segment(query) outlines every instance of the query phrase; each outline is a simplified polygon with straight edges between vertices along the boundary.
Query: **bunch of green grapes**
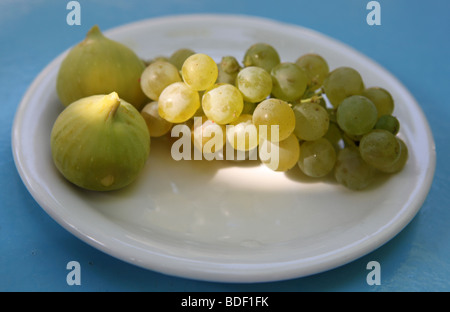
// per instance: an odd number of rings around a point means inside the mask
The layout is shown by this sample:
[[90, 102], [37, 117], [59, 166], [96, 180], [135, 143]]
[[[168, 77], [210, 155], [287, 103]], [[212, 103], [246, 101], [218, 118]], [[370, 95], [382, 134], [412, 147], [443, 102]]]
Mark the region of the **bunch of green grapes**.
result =
[[406, 144], [399, 136], [400, 122], [394, 115], [394, 99], [387, 90], [379, 87], [366, 87], [360, 74], [355, 68], [344, 66], [331, 70], [325, 58], [317, 53], [302, 54], [294, 61], [283, 61], [275, 48], [267, 43], [256, 43], [246, 50], [241, 63], [234, 56], [226, 55], [217, 61], [208, 55], [185, 48], [177, 50], [169, 58], [160, 57], [148, 64], [141, 77], [141, 85], [150, 102], [142, 112], [147, 122], [151, 136], [161, 136], [169, 132], [173, 125], [178, 123], [191, 124], [193, 146], [201, 150], [207, 148], [209, 153], [214, 153], [227, 147], [248, 154], [256, 150], [260, 162], [272, 170], [284, 172], [295, 167], [309, 177], [320, 178], [333, 175], [337, 182], [353, 190], [360, 190], [368, 187], [377, 173], [396, 173], [403, 169], [408, 159], [408, 149]]
[[388, 91], [379, 87], [366, 88], [361, 76], [354, 68], [346, 67], [338, 67], [329, 73], [323, 83], [322, 90], [323, 96], [328, 100], [330, 117], [333, 116], [334, 132], [339, 131], [342, 137], [341, 148], [336, 148], [337, 154], [334, 175], [338, 182], [351, 189], [360, 190], [369, 186], [377, 173], [396, 173], [402, 170], [408, 160], [408, 149], [406, 144], [398, 135], [400, 127], [400, 121], [393, 115], [394, 109], [394, 99]]

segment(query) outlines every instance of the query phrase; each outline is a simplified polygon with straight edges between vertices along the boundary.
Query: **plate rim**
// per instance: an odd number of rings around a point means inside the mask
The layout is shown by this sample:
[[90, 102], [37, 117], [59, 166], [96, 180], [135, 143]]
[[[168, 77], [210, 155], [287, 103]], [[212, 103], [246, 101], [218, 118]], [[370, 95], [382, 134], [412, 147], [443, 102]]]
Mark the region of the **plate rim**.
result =
[[[287, 265], [283, 263], [272, 264], [270, 272], [265, 272], [261, 275], [261, 271], [267, 268], [267, 264], [259, 265], [249, 264], [254, 268], [250, 273], [248, 265], [235, 265], [236, 272], [211, 270], [207, 272], [201, 270], [196, 263], [189, 267], [173, 267], [174, 264], [185, 264], [189, 259], [173, 259], [169, 262], [161, 264], [160, 261], [151, 261], [151, 266], [139, 259], [127, 255], [86, 235], [80, 228], [75, 227], [53, 209], [49, 207], [50, 203], [38, 192], [31, 177], [25, 172], [21, 158], [21, 148], [19, 140], [19, 126], [25, 112], [26, 105], [30, 98], [49, 74], [53, 72], [71, 48], [64, 51], [50, 62], [35, 78], [26, 91], [18, 106], [13, 122], [11, 140], [14, 162], [21, 178], [27, 189], [38, 205], [60, 225], [78, 238], [90, 245], [114, 257], [143, 268], [178, 277], [217, 282], [243, 282], [248, 283], [274, 281], [302, 277], [333, 269], [353, 261], [380, 247], [389, 241], [405, 228], [416, 215], [422, 206], [430, 190], [434, 177], [436, 162], [435, 142], [428, 122], [422, 109], [410, 92], [400, 81], [382, 66], [350, 46], [331, 37], [311, 29], [301, 26], [263, 17], [235, 14], [178, 14], [151, 18], [136, 21], [105, 30], [104, 34], [113, 36], [123, 32], [127, 32], [134, 28], [144, 27], [147, 23], [166, 23], [172, 21], [192, 21], [202, 19], [218, 19], [240, 21], [246, 20], [245, 23], [268, 23], [276, 26], [289, 28], [293, 31], [303, 31], [338, 45], [352, 51], [395, 81], [402, 90], [414, 103], [427, 131], [426, 136], [431, 149], [429, 157], [430, 166], [423, 180], [422, 187], [416, 198], [421, 198], [410, 205], [414, 209], [402, 209], [386, 226], [395, 228], [366, 240], [357, 253], [353, 252], [351, 257], [348, 253], [331, 262], [323, 260], [315, 265], [311, 265], [306, 268], [298, 266], [299, 261], [292, 261]], [[152, 253], [156, 260], [161, 259], [167, 260], [166, 255]]]

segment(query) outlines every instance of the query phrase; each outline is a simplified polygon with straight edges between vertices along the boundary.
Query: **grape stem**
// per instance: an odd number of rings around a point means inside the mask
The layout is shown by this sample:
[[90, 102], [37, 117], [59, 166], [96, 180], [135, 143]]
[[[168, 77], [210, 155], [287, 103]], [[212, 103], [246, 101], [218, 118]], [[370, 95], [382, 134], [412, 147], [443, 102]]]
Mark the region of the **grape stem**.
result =
[[316, 94], [309, 98], [303, 99], [300, 100], [300, 104], [307, 103], [319, 103], [319, 101], [324, 97], [320, 94], [322, 93], [317, 93], [319, 94]]

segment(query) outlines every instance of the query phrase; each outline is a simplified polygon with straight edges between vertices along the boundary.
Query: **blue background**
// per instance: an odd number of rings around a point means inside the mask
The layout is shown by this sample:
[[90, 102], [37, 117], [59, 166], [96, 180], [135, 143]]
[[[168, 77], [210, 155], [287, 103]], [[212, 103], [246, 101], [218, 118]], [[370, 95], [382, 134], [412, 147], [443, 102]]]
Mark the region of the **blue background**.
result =
[[[0, 169], [0, 291], [363, 291], [450, 291], [450, 209], [450, 173], [448, 140], [450, 113], [448, 95], [450, 71], [449, 57], [450, 1], [440, 0], [421, 1], [411, 0], [379, 1], [381, 8], [381, 26], [369, 26], [366, 22], [366, 0], [279, 0], [275, 1], [247, 0], [173, 0], [155, 1], [81, 0], [81, 26], [69, 26], [66, 22], [68, 0], [0, 0]], [[223, 13], [255, 15], [310, 28], [342, 41], [370, 57], [387, 69], [408, 88], [420, 104], [430, 124], [437, 147], [437, 168], [432, 186], [424, 205], [412, 221], [400, 234], [380, 248], [353, 262], [330, 271], [303, 278], [270, 283], [246, 284], [228, 284], [197, 281], [168, 276], [136, 267], [98, 251], [67, 232], [44, 212], [28, 193], [15, 168], [11, 148], [11, 128], [18, 104], [32, 81], [47, 64], [66, 49], [83, 39], [88, 29], [96, 23], [104, 30], [138, 20], [169, 15], [189, 13]], [[70, 286], [66, 284], [67, 264], [72, 259], [81, 264], [81, 286]], [[373, 259], [381, 264], [381, 285], [368, 286], [366, 264]]]

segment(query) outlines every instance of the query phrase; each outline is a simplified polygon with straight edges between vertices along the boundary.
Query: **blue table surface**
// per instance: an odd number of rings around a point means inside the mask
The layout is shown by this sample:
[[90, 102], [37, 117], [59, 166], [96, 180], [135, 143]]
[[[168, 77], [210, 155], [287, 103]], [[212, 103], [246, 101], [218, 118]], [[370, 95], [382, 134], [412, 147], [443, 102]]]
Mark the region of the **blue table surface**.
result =
[[[449, 131], [450, 107], [446, 95], [449, 87], [450, 67], [449, 61], [450, 1], [438, 0], [422, 1], [414, 0], [378, 1], [381, 8], [381, 26], [369, 26], [366, 21], [368, 0], [331, 0], [303, 1], [230, 0], [226, 1], [202, 0], [129, 1], [109, 0], [80, 0], [81, 14], [81, 25], [69, 26], [66, 22], [68, 1], [1, 0], [0, 6], [0, 92], [2, 96], [0, 120], [0, 291], [293, 291], [450, 291], [450, 172], [448, 135]], [[243, 284], [205, 282], [169, 276], [134, 266], [106, 254], [83, 242], [68, 232], [46, 214], [28, 192], [17, 172], [11, 151], [11, 130], [17, 107], [29, 86], [42, 69], [59, 54], [82, 39], [93, 24], [99, 24], [104, 30], [131, 22], [148, 18], [190, 13], [213, 13], [244, 14], [263, 17], [310, 28], [348, 44], [379, 63], [400, 80], [419, 102], [431, 127], [437, 149], [437, 166], [431, 189], [420, 211], [404, 230], [380, 248], [346, 265], [315, 275], [278, 282]], [[66, 264], [72, 260], [79, 261], [81, 268], [81, 285], [68, 285]], [[370, 285], [366, 282], [368, 261], [379, 261], [381, 269], [381, 285]]]

